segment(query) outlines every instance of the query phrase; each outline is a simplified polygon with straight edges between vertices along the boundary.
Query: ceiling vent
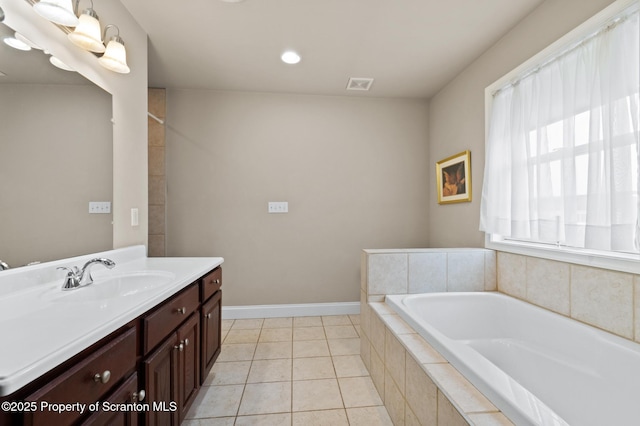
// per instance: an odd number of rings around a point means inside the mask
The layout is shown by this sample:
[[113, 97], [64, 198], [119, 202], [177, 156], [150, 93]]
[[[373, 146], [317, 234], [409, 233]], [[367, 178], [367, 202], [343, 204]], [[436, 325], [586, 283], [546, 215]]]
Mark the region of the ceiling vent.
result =
[[353, 78], [353, 77], [349, 79], [346, 90], [366, 91], [370, 90], [374, 80], [373, 78]]

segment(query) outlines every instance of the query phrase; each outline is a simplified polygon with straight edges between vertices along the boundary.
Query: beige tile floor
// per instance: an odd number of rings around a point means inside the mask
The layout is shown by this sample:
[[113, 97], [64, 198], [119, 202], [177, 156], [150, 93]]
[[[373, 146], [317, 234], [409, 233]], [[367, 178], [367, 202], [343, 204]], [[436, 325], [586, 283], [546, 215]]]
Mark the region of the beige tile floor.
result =
[[270, 426], [274, 425], [305, 426], [323, 425], [332, 426], [350, 425], [357, 426], [393, 425], [388, 414], [360, 357], [359, 318], [356, 314], [335, 316], [229, 320], [222, 321], [223, 344], [221, 353], [182, 426], [210, 425], [239, 426], [251, 425]]

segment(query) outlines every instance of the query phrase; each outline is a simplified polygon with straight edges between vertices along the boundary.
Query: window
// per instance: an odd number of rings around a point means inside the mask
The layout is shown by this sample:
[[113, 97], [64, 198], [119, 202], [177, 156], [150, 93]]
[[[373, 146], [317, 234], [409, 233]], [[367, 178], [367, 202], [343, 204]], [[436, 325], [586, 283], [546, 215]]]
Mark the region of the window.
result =
[[640, 100], [640, 41], [638, 1], [618, 1], [615, 13], [595, 28], [570, 44], [554, 48], [556, 54], [547, 53], [527, 63], [526, 68], [506, 76], [487, 90], [489, 110], [485, 170], [481, 210], [481, 229], [490, 235], [490, 242], [549, 251], [553, 259], [562, 250], [578, 255], [582, 253], [625, 259], [639, 259], [638, 183]]

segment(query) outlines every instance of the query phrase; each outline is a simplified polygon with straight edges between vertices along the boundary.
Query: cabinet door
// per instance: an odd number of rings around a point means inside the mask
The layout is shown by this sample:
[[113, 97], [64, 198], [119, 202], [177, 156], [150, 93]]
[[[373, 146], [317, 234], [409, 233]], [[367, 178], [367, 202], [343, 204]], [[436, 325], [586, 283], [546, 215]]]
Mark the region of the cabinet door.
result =
[[178, 366], [179, 370], [178, 375], [179, 379], [179, 413], [180, 421], [183, 420], [196, 395], [199, 388], [200, 368], [200, 317], [197, 313], [191, 316], [189, 320], [177, 330], [178, 342], [179, 350], [178, 355], [179, 359]]
[[151, 405], [151, 409], [146, 415], [146, 424], [155, 426], [174, 425], [179, 425], [178, 412], [178, 360], [179, 348], [177, 334], [173, 333], [143, 362], [145, 377], [145, 383], [147, 394], [147, 402]]
[[202, 306], [202, 344], [201, 367], [201, 372], [200, 383], [203, 384], [206, 378], [221, 350], [221, 297], [222, 291], [220, 290], [207, 302]]
[[[139, 397], [140, 393], [138, 389], [138, 375], [135, 373], [112, 393], [104, 402], [100, 401], [100, 410], [89, 417], [83, 426], [137, 426], [140, 415], [145, 409], [135, 410], [127, 410], [119, 409], [114, 404], [138, 404], [142, 405]], [[110, 408], [107, 410], [103, 410], [105, 403]]]

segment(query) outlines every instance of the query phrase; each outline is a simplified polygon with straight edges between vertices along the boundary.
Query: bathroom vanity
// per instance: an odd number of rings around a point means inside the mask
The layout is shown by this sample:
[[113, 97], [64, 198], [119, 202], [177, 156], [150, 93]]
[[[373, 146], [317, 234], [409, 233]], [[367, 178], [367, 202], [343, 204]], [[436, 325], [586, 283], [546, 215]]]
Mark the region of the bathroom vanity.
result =
[[0, 332], [4, 348], [0, 353], [0, 425], [55, 425], [78, 424], [105, 425], [180, 425], [221, 350], [221, 312], [222, 258], [146, 258], [143, 247], [134, 247], [91, 255], [114, 259], [116, 267], [111, 270], [93, 268], [94, 283], [85, 287], [62, 292], [59, 266], [81, 265], [92, 256], [87, 256], [39, 265], [28, 271], [6, 271], [0, 276]]

